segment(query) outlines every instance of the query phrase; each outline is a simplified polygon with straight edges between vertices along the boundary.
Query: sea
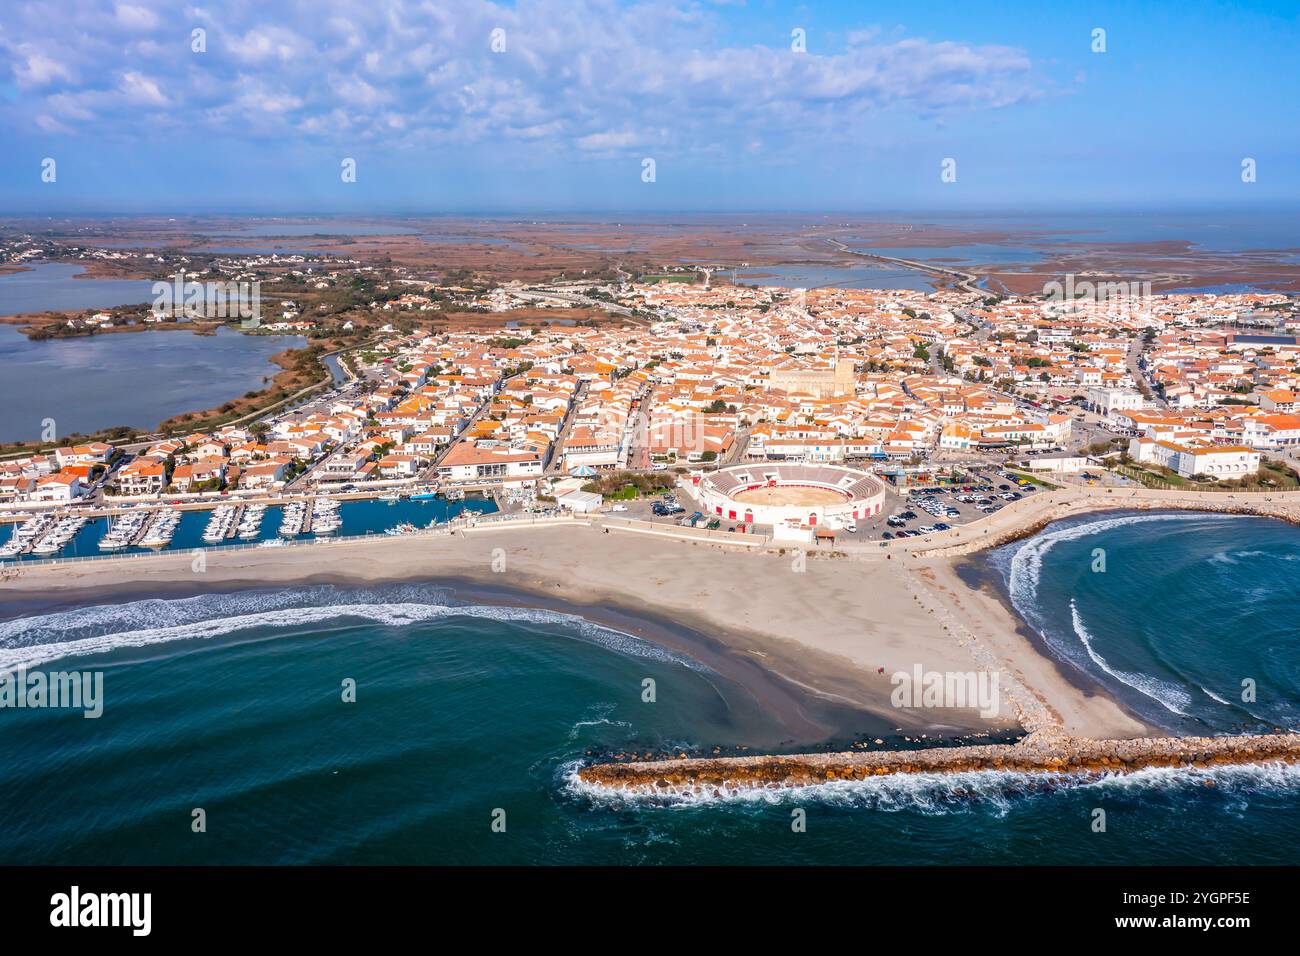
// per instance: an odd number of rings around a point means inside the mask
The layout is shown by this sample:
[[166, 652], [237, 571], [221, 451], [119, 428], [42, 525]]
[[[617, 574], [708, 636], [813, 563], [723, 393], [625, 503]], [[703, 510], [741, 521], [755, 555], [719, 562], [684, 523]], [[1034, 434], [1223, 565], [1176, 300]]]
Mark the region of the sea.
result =
[[[666, 801], [622, 798], [586, 789], [575, 777], [583, 763], [622, 754], [739, 753], [818, 748], [818, 741], [773, 741], [783, 732], [744, 690], [688, 657], [568, 610], [518, 608], [433, 581], [362, 588], [342, 584], [260, 588], [194, 595], [129, 592], [107, 604], [63, 605], [21, 592], [0, 607], [0, 666], [103, 672], [103, 716], [87, 719], [74, 710], [0, 710], [0, 763], [6, 770], [0, 809], [0, 865], [35, 863], [168, 864], [1289, 864], [1300, 845], [1300, 769], [1275, 766], [1070, 777], [1001, 772], [895, 777], [741, 796]], [[1294, 725], [1300, 693], [1300, 649], [1295, 632], [1300, 529], [1266, 519], [1231, 516], [1122, 514], [1072, 520], [972, 562], [972, 571], [1015, 603], [1034, 639], [1084, 685], [1103, 690], [1158, 726], [1209, 733]]]
[[1296, 610], [1300, 603], [1300, 529], [1281, 520], [1216, 513], [1144, 512], [1084, 516], [1054, 524], [1036, 536], [995, 551], [990, 559], [1014, 608], [1048, 652], [1072, 672], [1098, 684], [1145, 721], [1178, 734], [1255, 733], [1300, 726], [1300, 646]]

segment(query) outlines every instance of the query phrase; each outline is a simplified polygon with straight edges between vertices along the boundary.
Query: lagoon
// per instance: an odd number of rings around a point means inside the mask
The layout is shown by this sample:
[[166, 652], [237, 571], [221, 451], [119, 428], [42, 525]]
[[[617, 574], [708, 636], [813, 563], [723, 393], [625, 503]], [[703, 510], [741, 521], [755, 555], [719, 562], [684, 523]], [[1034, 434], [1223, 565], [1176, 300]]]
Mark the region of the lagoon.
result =
[[85, 270], [81, 265], [52, 262], [37, 262], [27, 271], [0, 275], [0, 315], [15, 315], [40, 312], [107, 308], [138, 303], [144, 305], [153, 301], [152, 280], [124, 279], [77, 279]]
[[0, 326], [0, 406], [5, 410], [0, 419], [0, 443], [41, 438], [45, 419], [53, 419], [57, 435], [88, 433], [121, 425], [151, 429], [174, 414], [211, 408], [265, 386], [265, 381], [279, 371], [270, 356], [287, 349], [305, 347], [303, 336], [251, 335], [221, 326], [214, 337], [180, 329], [98, 334], [87, 337], [31, 341], [14, 326]]

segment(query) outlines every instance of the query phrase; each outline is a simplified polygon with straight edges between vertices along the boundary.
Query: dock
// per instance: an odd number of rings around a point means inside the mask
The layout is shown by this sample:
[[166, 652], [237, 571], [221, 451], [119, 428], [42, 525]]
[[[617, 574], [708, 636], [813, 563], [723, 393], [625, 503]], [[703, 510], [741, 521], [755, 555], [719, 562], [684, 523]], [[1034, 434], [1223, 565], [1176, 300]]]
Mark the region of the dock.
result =
[[311, 532], [313, 524], [316, 496], [312, 496], [305, 501], [305, 512], [301, 529], [300, 534], [307, 534]]
[[48, 532], [54, 524], [57, 519], [54, 514], [44, 515], [37, 529], [30, 537], [19, 551], [18, 555], [28, 555], [32, 553], [35, 546]]
[[235, 538], [238, 532], [238, 527], [246, 508], [245, 504], [241, 503], [236, 506], [234, 515], [224, 536], [226, 540], [231, 540]]
[[161, 510], [151, 512], [149, 517], [128, 541], [128, 546], [134, 547], [139, 546], [140, 542], [148, 535], [154, 525], [162, 514]]

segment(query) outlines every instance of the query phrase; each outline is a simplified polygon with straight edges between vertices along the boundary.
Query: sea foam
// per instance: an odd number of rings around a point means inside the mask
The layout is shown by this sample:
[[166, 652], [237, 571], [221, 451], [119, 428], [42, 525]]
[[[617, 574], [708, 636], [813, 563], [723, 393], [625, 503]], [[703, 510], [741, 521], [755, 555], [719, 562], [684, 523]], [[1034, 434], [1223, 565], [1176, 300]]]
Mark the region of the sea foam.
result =
[[1094, 649], [1093, 637], [1086, 627], [1073, 597], [1069, 603], [1073, 627], [1076, 634], [1091, 660], [1106, 673], [1133, 689], [1154, 700], [1170, 711], [1186, 717], [1192, 696], [1178, 686], [1157, 679], [1148, 675], [1123, 671], [1113, 667]]
[[187, 641], [206, 640], [249, 631], [308, 631], [359, 623], [398, 628], [465, 617], [554, 628], [627, 655], [675, 663], [702, 670], [702, 665], [632, 635], [591, 622], [579, 616], [550, 610], [490, 605], [447, 603], [447, 591], [430, 587], [400, 586], [381, 589], [341, 589], [322, 587], [215, 594], [179, 599], [152, 599], [71, 609], [0, 622], [0, 670], [33, 669], [58, 660]]

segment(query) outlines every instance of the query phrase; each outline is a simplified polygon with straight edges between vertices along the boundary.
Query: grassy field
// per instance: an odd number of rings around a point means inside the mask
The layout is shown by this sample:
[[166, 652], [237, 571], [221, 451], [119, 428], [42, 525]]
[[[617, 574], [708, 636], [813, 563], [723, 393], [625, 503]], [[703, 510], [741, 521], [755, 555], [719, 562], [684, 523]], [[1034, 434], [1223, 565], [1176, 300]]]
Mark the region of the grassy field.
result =
[[1046, 490], [1054, 490], [1061, 487], [1031, 472], [1008, 468], [1008, 473], [1024, 479]]

